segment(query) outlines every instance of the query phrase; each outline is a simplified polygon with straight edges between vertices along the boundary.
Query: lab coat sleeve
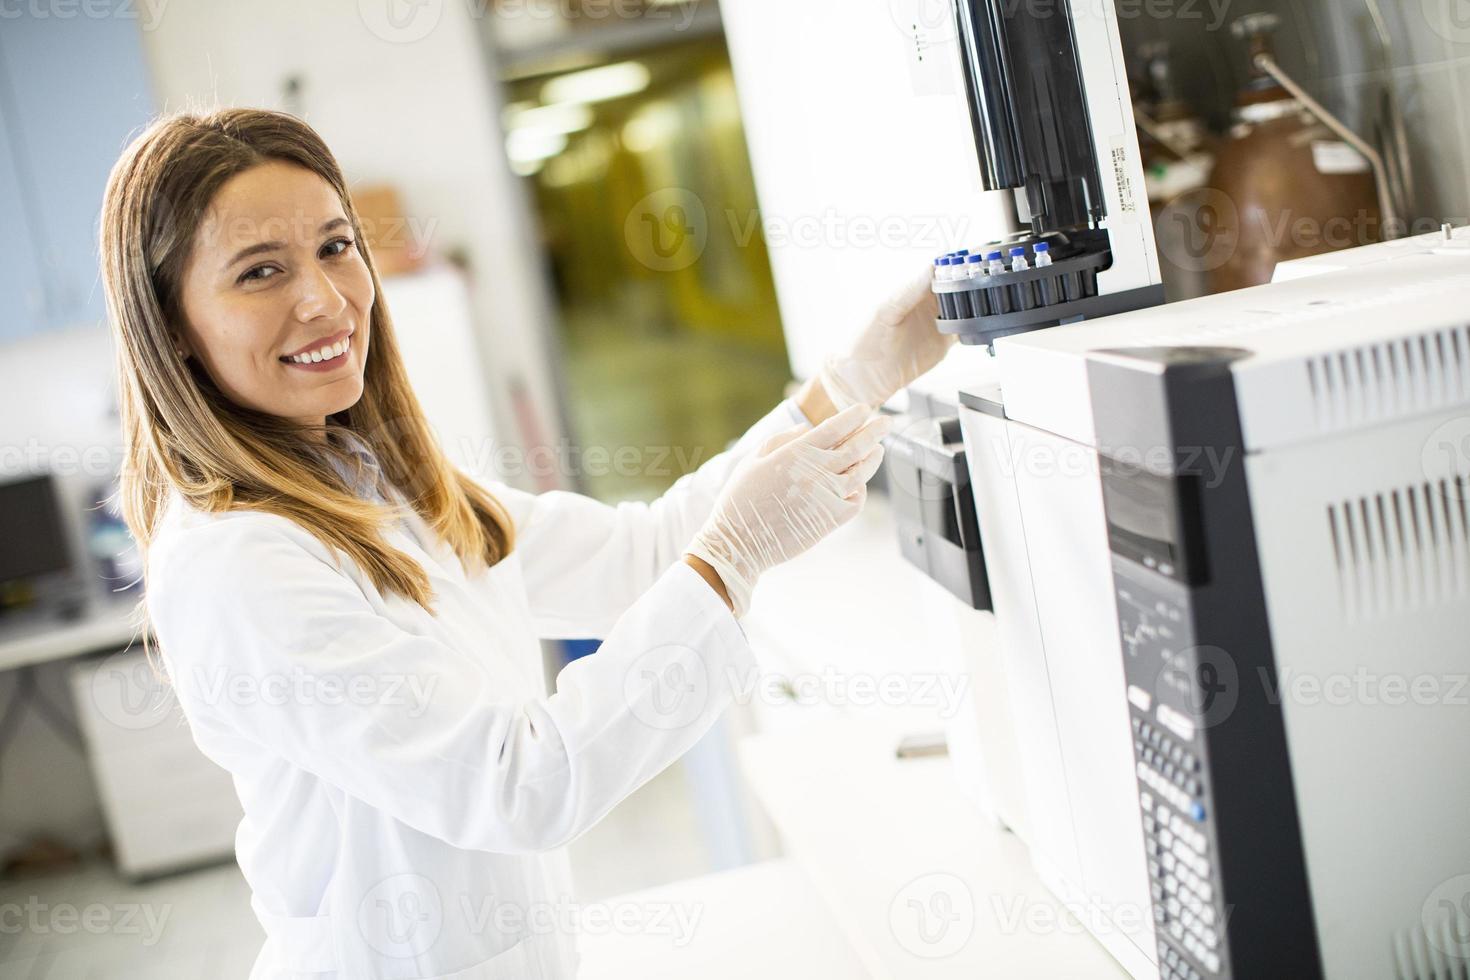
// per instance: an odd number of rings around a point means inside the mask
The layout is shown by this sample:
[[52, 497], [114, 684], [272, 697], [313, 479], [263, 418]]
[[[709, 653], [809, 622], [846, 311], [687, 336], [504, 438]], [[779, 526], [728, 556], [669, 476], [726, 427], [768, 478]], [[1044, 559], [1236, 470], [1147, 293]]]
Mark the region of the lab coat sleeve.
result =
[[731, 448], [712, 457], [683, 477], [653, 503], [629, 502], [610, 505], [579, 494], [561, 491], [532, 494], [496, 482], [486, 486], [506, 507], [513, 520], [533, 618], [539, 634], [545, 638], [603, 638], [622, 613], [683, 554], [712, 511], [717, 496], [737, 464], [774, 434], [810, 423], [792, 400], [785, 400], [743, 434]]
[[518, 854], [555, 848], [584, 832], [621, 800], [689, 749], [729, 703], [754, 664], [745, 638], [722, 600], [685, 564], [674, 566], [616, 623], [598, 653], [564, 669], [554, 696], [513, 700], [492, 680], [497, 636], [484, 636], [484, 649], [461, 649], [405, 629], [377, 613], [354, 580], [287, 527], [228, 519], [187, 530], [163, 553], [150, 556], [147, 602], [169, 674], [201, 747], [217, 759], [258, 746], [420, 831], [465, 849]]

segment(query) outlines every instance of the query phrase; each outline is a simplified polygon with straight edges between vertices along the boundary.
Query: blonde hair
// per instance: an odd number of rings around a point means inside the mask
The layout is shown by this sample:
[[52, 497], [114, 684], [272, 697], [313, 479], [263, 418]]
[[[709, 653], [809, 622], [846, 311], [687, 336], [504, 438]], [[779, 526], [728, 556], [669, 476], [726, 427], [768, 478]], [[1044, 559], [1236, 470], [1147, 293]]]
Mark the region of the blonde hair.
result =
[[197, 360], [177, 357], [174, 333], [182, 327], [181, 279], [197, 230], [214, 195], [231, 177], [267, 161], [285, 161], [315, 172], [337, 192], [375, 286], [362, 398], [328, 420], [327, 431], [345, 427], [366, 443], [378, 459], [383, 476], [471, 572], [496, 564], [514, 548], [514, 526], [500, 502], [448, 462], [427, 424], [403, 366], [382, 290], [340, 167], [318, 134], [303, 121], [283, 113], [237, 107], [204, 114], [181, 113], [158, 118], [126, 149], [111, 173], [103, 203], [100, 252], [109, 316], [117, 343], [118, 393], [126, 454], [120, 488], [124, 517], [145, 559], [171, 490], [204, 512], [252, 510], [284, 516], [357, 563], [381, 592], [397, 594], [432, 611], [433, 594], [426, 573], [414, 559], [386, 543], [382, 528], [396, 516], [394, 505], [360, 499], [326, 458], [344, 452], [323, 439], [318, 446], [299, 423], [236, 405], [217, 388]]

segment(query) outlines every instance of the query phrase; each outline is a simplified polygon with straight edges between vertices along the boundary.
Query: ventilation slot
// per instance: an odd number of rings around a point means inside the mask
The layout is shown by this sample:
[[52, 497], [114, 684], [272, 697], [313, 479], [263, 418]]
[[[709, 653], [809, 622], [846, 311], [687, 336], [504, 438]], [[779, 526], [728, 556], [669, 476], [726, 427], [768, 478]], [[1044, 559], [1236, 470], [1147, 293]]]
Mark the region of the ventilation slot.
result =
[[1422, 925], [1398, 932], [1393, 938], [1394, 980], [1470, 980], [1470, 959], [1463, 957], [1468, 943], [1463, 935], [1464, 923], [1455, 915], [1446, 914], [1434, 917], [1432, 938]]
[[1314, 357], [1305, 362], [1319, 430], [1330, 431], [1359, 424], [1393, 419], [1446, 407], [1470, 401], [1470, 329], [1460, 326]]
[[1328, 505], [1327, 512], [1343, 608], [1350, 622], [1374, 620], [1470, 596], [1470, 477], [1460, 476]]

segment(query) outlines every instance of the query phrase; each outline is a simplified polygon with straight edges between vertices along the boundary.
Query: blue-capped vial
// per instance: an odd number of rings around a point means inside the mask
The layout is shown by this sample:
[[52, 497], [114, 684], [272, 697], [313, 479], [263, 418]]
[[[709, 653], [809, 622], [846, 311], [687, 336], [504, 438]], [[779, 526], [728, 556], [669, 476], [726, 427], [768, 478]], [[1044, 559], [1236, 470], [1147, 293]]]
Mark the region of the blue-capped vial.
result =
[[992, 251], [985, 256], [988, 263], [988, 270], [990, 274], [1001, 274], [1007, 271], [1001, 251]]
[[974, 279], [981, 277], [986, 273], [986, 268], [984, 262], [984, 258], [978, 254], [971, 254], [967, 256], [965, 269], [967, 278]]
[[1053, 260], [1050, 250], [1050, 245], [1044, 241], [1035, 245], [1033, 250], [1035, 254], [1035, 265], [1038, 269], [1053, 265]]
[[1017, 272], [1026, 270], [1030, 268], [1029, 263], [1026, 258], [1026, 249], [1023, 247], [1014, 247], [1010, 249], [1011, 265], [1011, 270]]

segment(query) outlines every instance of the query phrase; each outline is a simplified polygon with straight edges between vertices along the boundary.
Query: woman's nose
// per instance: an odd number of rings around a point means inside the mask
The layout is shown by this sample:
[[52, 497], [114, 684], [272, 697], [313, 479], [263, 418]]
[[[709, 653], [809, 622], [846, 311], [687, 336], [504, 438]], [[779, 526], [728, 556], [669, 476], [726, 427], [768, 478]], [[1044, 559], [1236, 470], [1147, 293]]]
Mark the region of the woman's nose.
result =
[[331, 278], [321, 266], [312, 264], [298, 280], [298, 293], [295, 312], [299, 320], [306, 321], [319, 318], [330, 318], [340, 315], [346, 308], [346, 300]]

